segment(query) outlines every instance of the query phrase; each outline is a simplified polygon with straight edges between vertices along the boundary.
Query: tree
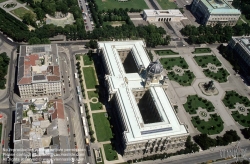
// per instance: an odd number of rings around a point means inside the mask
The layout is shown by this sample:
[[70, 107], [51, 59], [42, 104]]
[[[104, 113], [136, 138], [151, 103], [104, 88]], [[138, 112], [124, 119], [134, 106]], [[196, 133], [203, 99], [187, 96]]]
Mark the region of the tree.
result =
[[41, 40], [40, 39], [36, 37], [33, 37], [29, 39], [28, 42], [30, 45], [36, 44], [40, 44], [41, 42]]
[[38, 20], [43, 20], [43, 19], [45, 16], [45, 14], [43, 10], [41, 9], [43, 8], [38, 7], [36, 8], [35, 8], [34, 12], [35, 12]]
[[90, 40], [89, 45], [90, 48], [95, 49], [97, 48], [97, 42], [94, 40]]
[[32, 12], [28, 12], [24, 14], [23, 18], [23, 22], [29, 25], [33, 25], [34, 27], [36, 19], [36, 14]]
[[94, 133], [93, 129], [92, 131], [91, 129], [89, 132], [89, 135], [93, 135]]

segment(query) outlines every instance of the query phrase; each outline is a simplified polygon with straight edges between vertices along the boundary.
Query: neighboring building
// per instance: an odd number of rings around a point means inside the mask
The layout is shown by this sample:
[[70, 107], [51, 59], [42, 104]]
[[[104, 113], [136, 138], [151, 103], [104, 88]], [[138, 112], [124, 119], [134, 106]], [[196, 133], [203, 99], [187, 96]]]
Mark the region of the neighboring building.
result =
[[18, 67], [17, 83], [19, 90], [21, 98], [35, 97], [50, 96], [61, 96], [61, 83], [59, 63], [57, 47], [56, 43], [51, 45], [22, 45], [20, 48], [20, 54], [19, 58]]
[[67, 122], [65, 118], [63, 100], [59, 99], [55, 100], [49, 100], [46, 98], [39, 98], [37, 99], [33, 99], [29, 102], [16, 103], [16, 113], [15, 118], [13, 138], [15, 154], [14, 155], [15, 163], [67, 163], [71, 162], [71, 155], [69, 156], [62, 155], [61, 153], [66, 153], [61, 150], [70, 149]]
[[236, 25], [237, 22], [241, 14], [241, 12], [237, 9], [235, 9], [230, 3], [225, 0], [193, 0], [192, 4], [191, 5], [191, 10], [201, 24], [214, 26], [215, 25], [219, 23], [223, 25], [223, 26], [226, 25], [232, 26]]
[[145, 43], [142, 41], [119, 41], [117, 42], [98, 42], [98, 54], [102, 57], [104, 64], [106, 73], [105, 77], [107, 89], [109, 93], [109, 101], [116, 105], [117, 117], [121, 125], [120, 129], [123, 136], [122, 139], [124, 151], [124, 156], [133, 158], [134, 155], [148, 155], [152, 153], [160, 153], [177, 151], [185, 146], [185, 142], [188, 135], [189, 134], [184, 124], [181, 124], [165, 91], [167, 88], [166, 76], [163, 76], [163, 66], [158, 62], [151, 62], [147, 54], [145, 47]]
[[242, 36], [238, 36], [240, 37], [232, 37], [231, 42], [230, 40], [229, 45], [232, 49], [234, 53], [234, 55], [237, 55], [236, 59], [237, 57], [238, 64], [245, 75], [247, 80], [250, 81], [250, 72], [249, 74], [250, 66], [250, 39], [249, 35], [248, 37]]
[[187, 18], [183, 16], [183, 14], [179, 11], [181, 10], [158, 10], [150, 9], [146, 9], [144, 10], [143, 11], [143, 19], [149, 22], [156, 22], [161, 21], [166, 22], [173, 21], [178, 22], [182, 20], [183, 19], [187, 19]]

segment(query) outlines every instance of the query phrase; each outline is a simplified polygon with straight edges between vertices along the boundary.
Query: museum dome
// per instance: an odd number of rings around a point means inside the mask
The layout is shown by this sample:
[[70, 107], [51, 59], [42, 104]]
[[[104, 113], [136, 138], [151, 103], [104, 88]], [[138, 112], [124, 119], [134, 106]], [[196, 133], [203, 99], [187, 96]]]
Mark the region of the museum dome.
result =
[[151, 74], [160, 74], [163, 70], [163, 66], [161, 65], [162, 64], [157, 61], [153, 62], [151, 62], [147, 68], [147, 72]]

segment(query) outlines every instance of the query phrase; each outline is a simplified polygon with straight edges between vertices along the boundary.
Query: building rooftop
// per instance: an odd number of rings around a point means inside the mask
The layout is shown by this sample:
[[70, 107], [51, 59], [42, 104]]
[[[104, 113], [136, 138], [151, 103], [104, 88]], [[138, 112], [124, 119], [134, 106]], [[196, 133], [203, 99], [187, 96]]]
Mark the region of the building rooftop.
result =
[[180, 17], [181, 15], [183, 18], [183, 14], [179, 11], [181, 10], [176, 9], [172, 10], [161, 10], [147, 9], [142, 10], [144, 11], [147, 16], [169, 16], [173, 17], [176, 16]]
[[[33, 99], [29, 102], [21, 103], [16, 103], [16, 113], [14, 127], [14, 149], [33, 149], [32, 156], [32, 161], [39, 159], [44, 160], [44, 156], [48, 155], [55, 154], [54, 150], [50, 151], [55, 148], [64, 149], [70, 149], [68, 134], [67, 126], [67, 122], [64, 116], [64, 110], [63, 101], [60, 99], [53, 100], [49, 100], [46, 98], [36, 98], [38, 99]], [[33, 159], [34, 155], [36, 158]]]
[[227, 0], [201, 0], [203, 3], [208, 9], [211, 13], [216, 14], [241, 14], [241, 12], [237, 9], [235, 9], [232, 5], [227, 2]]
[[232, 37], [232, 38], [237, 41], [237, 43], [241, 45], [241, 47], [243, 47], [246, 51], [246, 53], [247, 51], [249, 55], [250, 53], [250, 37], [248, 36], [249, 37], [245, 36], [236, 36]]
[[22, 45], [20, 48], [20, 54], [18, 66], [18, 71], [17, 84], [20, 85], [30, 84], [32, 83], [51, 82], [60, 81], [60, 73], [58, 61], [57, 47], [56, 43], [51, 45], [28, 45], [30, 46]]
[[134, 96], [133, 91], [136, 90], [144, 89], [145, 80], [142, 74], [136, 73], [125, 73], [118, 51], [125, 49], [130, 49], [133, 53], [133, 57], [135, 61], [138, 68], [146, 68], [150, 65], [150, 60], [145, 49], [145, 45], [143, 41], [119, 41], [117, 42], [98, 42], [99, 47], [102, 51], [107, 64], [109, 75], [105, 75], [109, 85], [109, 92], [116, 93], [116, 99], [121, 108], [120, 112], [125, 123], [125, 130], [124, 134], [126, 139], [130, 142], [159, 137], [169, 137], [174, 135], [187, 134], [187, 130], [184, 125], [180, 124], [180, 123], [166, 94], [161, 85], [157, 84], [150, 86], [149, 91], [152, 98], [155, 104], [162, 121], [155, 123], [145, 123], [143, 119], [140, 111]]

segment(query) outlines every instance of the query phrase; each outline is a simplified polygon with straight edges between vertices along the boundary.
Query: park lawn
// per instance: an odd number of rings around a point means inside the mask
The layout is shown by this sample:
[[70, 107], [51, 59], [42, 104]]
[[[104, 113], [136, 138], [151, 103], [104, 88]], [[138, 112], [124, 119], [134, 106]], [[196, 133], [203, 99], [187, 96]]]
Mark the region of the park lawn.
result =
[[180, 67], [184, 69], [188, 69], [188, 66], [184, 58], [180, 57], [175, 57], [173, 58], [161, 58], [160, 61], [164, 68], [168, 70], [172, 69], [175, 65]]
[[109, 21], [107, 22], [103, 22], [103, 26], [110, 25], [114, 27], [118, 26], [122, 26], [122, 25], [127, 23], [124, 21]]
[[88, 91], [88, 98], [90, 99], [94, 97], [99, 98], [99, 94], [95, 91]]
[[197, 111], [199, 106], [200, 107], [207, 110], [207, 112], [212, 112], [214, 111], [214, 107], [212, 103], [211, 102], [207, 100], [197, 96], [198, 95], [189, 95], [187, 98], [187, 102], [183, 105], [186, 111], [190, 114], [196, 114], [196, 109]]
[[192, 117], [191, 123], [192, 122], [194, 126], [195, 127], [203, 134], [206, 134], [211, 135], [220, 133], [223, 129], [224, 125], [223, 127], [223, 122], [221, 118], [216, 114], [210, 114], [210, 117], [208, 121], [206, 121], [199, 118], [202, 116], [196, 116]]
[[186, 70], [182, 76], [181, 76], [172, 71], [168, 73], [168, 75], [169, 79], [177, 82], [181, 85], [184, 86], [190, 86], [193, 81], [195, 77], [196, 76], [192, 73], [194, 72], [190, 72], [189, 69], [187, 72]]
[[177, 3], [175, 3], [171, 0], [157, 0], [157, 1], [163, 10], [172, 9], [177, 9], [178, 8], [176, 4]]
[[209, 48], [195, 48], [195, 51], [191, 53], [195, 54], [206, 53], [210, 53], [211, 51], [211, 49]]
[[95, 86], [97, 85], [96, 77], [95, 76], [95, 72], [93, 67], [83, 67], [83, 71], [86, 85], [87, 89], [91, 89], [96, 87]]
[[109, 161], [117, 160], [118, 158], [116, 151], [114, 150], [113, 149], [111, 144], [104, 144], [103, 146], [104, 148], [106, 159]]
[[237, 25], [241, 25], [245, 23], [239, 18], [237, 22]]
[[19, 8], [12, 10], [11, 13], [12, 13], [18, 17], [22, 19], [25, 14], [29, 12], [32, 12], [28, 10], [23, 7], [19, 7]]
[[96, 134], [98, 142], [106, 141], [110, 141], [113, 137], [112, 136], [112, 132], [111, 130], [109, 121], [107, 117], [105, 117], [106, 112], [103, 112], [99, 113], [93, 113], [92, 115], [94, 123], [95, 131], [96, 129]]
[[[250, 24], [250, 20], [246, 19], [245, 15], [243, 14], [241, 14], [241, 18], [246, 22], [249, 24]], [[243, 24], [243, 21], [242, 22]]]
[[92, 65], [93, 64], [93, 60], [92, 60], [91, 56], [85, 55], [83, 55], [83, 59], [84, 65]]
[[148, 9], [148, 7], [145, 2], [144, 0], [130, 0], [126, 2], [119, 2], [116, 0], [97, 0], [95, 1], [98, 7], [99, 12], [100, 11], [103, 10], [114, 9], [116, 8], [117, 9], [121, 8], [126, 9], [126, 8], [131, 9], [129, 8], [140, 9]]
[[207, 55], [203, 56], [195, 56], [194, 58], [197, 64], [202, 67], [205, 68], [203, 67], [207, 67], [208, 62], [209, 63], [213, 64], [217, 66], [221, 66], [222, 65], [219, 60], [218, 60], [216, 56], [212, 55]]
[[229, 75], [229, 73], [223, 68], [219, 68], [217, 72], [218, 73], [213, 72], [208, 69], [204, 69], [203, 72], [205, 75], [206, 76], [215, 80], [219, 82], [220, 83], [222, 83], [227, 82], [227, 78]]
[[245, 107], [250, 107], [250, 102], [248, 98], [240, 95], [236, 92], [233, 90], [231, 91], [226, 91], [225, 97], [224, 97], [222, 101], [223, 101], [224, 105], [230, 109], [235, 109], [235, 106], [234, 106], [237, 102], [241, 104], [244, 104]]
[[239, 123], [241, 125], [245, 127], [250, 127], [250, 115], [249, 111], [250, 113], [249, 109], [244, 109], [247, 110], [248, 110], [248, 114], [246, 116], [242, 114], [241, 114], [237, 111], [232, 111], [232, 114], [231, 114], [235, 121]]
[[100, 110], [102, 110], [102, 103], [99, 102], [95, 103], [90, 102], [91, 111]]
[[177, 55], [180, 53], [176, 52], [175, 52], [171, 50], [157, 50], [155, 51], [158, 55], [162, 56], [163, 55]]
[[0, 3], [7, 1], [8, 0], [0, 0]]
[[0, 139], [1, 141], [2, 129], [2, 123], [0, 123]]

